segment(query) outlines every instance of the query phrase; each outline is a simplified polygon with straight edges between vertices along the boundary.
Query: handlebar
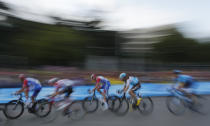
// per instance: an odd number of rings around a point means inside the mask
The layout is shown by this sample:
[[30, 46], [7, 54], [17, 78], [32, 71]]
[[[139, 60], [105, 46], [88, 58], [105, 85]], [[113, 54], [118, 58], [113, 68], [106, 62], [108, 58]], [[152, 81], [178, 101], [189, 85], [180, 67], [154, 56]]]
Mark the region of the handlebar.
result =
[[23, 96], [23, 94], [21, 93], [17, 94], [15, 93], [11, 93], [11, 95], [15, 96], [19, 96], [21, 99]]
[[95, 89], [93, 92], [91, 89], [88, 89], [88, 93], [91, 94], [91, 93], [95, 93]]

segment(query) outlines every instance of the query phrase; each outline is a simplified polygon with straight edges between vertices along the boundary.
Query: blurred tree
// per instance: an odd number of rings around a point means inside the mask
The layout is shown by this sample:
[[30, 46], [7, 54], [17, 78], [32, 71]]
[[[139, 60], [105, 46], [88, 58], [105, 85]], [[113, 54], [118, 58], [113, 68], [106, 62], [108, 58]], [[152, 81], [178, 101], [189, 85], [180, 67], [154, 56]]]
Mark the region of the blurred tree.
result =
[[86, 22], [70, 20], [63, 20], [59, 18], [55, 18], [58, 23], [54, 25], [49, 24], [45, 24], [31, 21], [24, 20], [13, 16], [7, 15], [7, 20], [3, 21], [13, 26], [11, 28], [5, 27], [0, 26], [1, 39], [0, 46], [0, 55], [15, 56], [24, 57], [28, 59], [28, 66], [35, 65], [77, 65], [83, 64], [86, 56], [90, 54], [103, 55], [114, 55], [114, 48], [115, 32], [109, 31], [101, 30], [96, 26], [101, 22], [97, 20], [95, 21]]
[[200, 43], [193, 39], [187, 38], [184, 37], [181, 33], [176, 30], [177, 31], [173, 31], [172, 34], [162, 38], [161, 40], [160, 38], [160, 42], [153, 44], [153, 52], [154, 50], [153, 57], [154, 57], [158, 60], [173, 62], [209, 62], [210, 60], [208, 57], [209, 54], [210, 56], [210, 44], [208, 43]]

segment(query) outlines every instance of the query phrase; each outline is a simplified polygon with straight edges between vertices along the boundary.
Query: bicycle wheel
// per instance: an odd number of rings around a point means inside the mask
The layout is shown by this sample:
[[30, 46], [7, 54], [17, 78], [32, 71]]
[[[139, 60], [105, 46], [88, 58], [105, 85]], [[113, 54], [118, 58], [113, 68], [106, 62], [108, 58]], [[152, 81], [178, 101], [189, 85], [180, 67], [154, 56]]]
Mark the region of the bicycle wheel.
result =
[[194, 98], [193, 98], [195, 101], [189, 108], [193, 111], [197, 112], [203, 115], [207, 115], [210, 111], [210, 108], [208, 102], [210, 102], [208, 98], [209, 97], [201, 96], [194, 96]]
[[98, 99], [91, 97], [86, 97], [82, 102], [82, 106], [84, 110], [88, 113], [92, 113], [96, 111], [98, 108]]
[[109, 110], [112, 110], [110, 111], [115, 112], [119, 109], [120, 105], [120, 98], [119, 100], [118, 96], [109, 96], [107, 99], [108, 107], [109, 105]]
[[153, 103], [152, 99], [149, 97], [145, 98], [144, 97], [141, 101], [139, 107], [138, 105], [138, 110], [144, 115], [148, 115], [152, 113], [153, 111], [154, 106]]
[[64, 113], [68, 113], [66, 115], [72, 119], [73, 120], [80, 120], [84, 117], [86, 113], [83, 109], [81, 103], [82, 102], [76, 101], [72, 103], [68, 108], [69, 109], [64, 110]]
[[184, 113], [186, 109], [184, 102], [180, 99], [176, 97], [169, 97], [171, 96], [167, 97], [166, 104], [169, 111], [173, 114], [178, 116], [179, 115], [185, 114]]
[[44, 99], [40, 99], [42, 100], [38, 100], [38, 101], [34, 103], [33, 107], [32, 107], [35, 112], [35, 116], [36, 115], [41, 118], [48, 116], [50, 114], [52, 106], [52, 103], [48, 102], [48, 100]]
[[16, 100], [13, 100], [11, 101], [5, 105], [5, 110], [4, 108], [3, 112], [6, 117], [6, 118], [11, 119], [17, 119], [18, 118], [23, 114], [24, 110], [24, 103], [20, 101]]
[[123, 100], [119, 99], [120, 101], [120, 105], [116, 112], [114, 113], [119, 116], [123, 116], [127, 114], [129, 110], [129, 102], [125, 99], [121, 99]]

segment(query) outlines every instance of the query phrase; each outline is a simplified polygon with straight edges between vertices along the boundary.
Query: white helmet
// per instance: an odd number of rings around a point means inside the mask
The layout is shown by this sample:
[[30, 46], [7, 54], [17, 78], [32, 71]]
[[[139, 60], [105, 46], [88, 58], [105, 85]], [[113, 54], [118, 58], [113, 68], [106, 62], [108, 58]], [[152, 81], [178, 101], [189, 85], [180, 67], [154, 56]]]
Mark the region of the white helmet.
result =
[[48, 84], [51, 84], [56, 82], [60, 79], [58, 78], [52, 78], [48, 80]]
[[91, 80], [92, 80], [97, 76], [95, 74], [91, 74]]
[[23, 74], [19, 74], [18, 78], [19, 77], [21, 79], [25, 78], [25, 75]]

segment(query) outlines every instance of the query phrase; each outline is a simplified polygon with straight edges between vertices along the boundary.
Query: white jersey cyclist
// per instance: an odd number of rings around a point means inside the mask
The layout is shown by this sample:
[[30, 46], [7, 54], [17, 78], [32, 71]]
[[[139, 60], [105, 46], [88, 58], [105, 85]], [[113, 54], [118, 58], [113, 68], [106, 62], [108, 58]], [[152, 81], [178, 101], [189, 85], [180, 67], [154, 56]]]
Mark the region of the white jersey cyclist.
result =
[[129, 76], [129, 77], [126, 81], [125, 83], [126, 87], [129, 86], [134, 86], [138, 84], [139, 83], [139, 79], [137, 77]]
[[73, 86], [75, 82], [75, 81], [67, 79], [60, 79], [62, 80], [58, 80], [58, 81], [54, 83], [54, 85], [56, 88], [57, 89], [63, 88], [61, 89], [63, 89], [69, 86]]

